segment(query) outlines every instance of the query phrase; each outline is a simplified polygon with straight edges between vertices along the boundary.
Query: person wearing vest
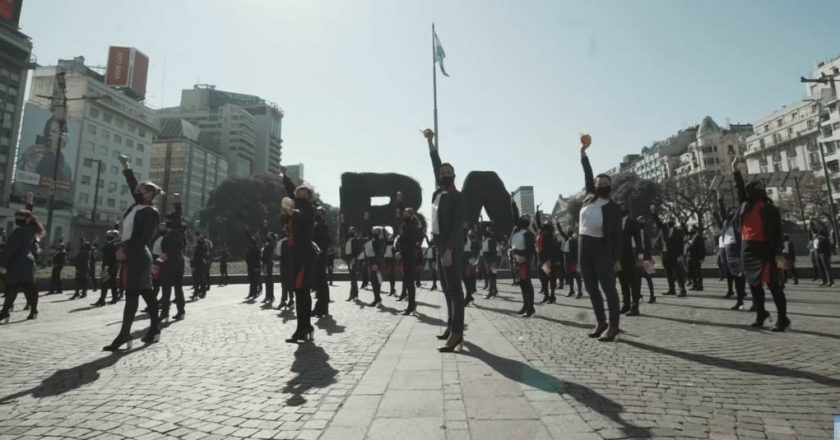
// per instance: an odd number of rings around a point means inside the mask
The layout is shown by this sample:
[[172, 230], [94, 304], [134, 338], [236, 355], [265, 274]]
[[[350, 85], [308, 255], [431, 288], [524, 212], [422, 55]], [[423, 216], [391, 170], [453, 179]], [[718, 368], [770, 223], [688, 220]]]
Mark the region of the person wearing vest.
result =
[[552, 304], [556, 302], [555, 292], [557, 287], [556, 276], [555, 277], [557, 263], [561, 255], [559, 247], [555, 239], [554, 228], [550, 221], [541, 222], [540, 213], [536, 213], [536, 224], [539, 228], [535, 242], [537, 257], [539, 278], [543, 289], [541, 290], [544, 295], [542, 304], [548, 303]]
[[262, 270], [262, 274], [264, 285], [265, 296], [262, 303], [267, 305], [267, 307], [273, 307], [273, 303], [275, 299], [274, 292], [274, 278], [273, 274], [274, 264], [274, 254], [276, 247], [277, 237], [274, 232], [269, 232], [267, 235], [262, 247], [260, 250], [260, 261]]
[[737, 300], [735, 305], [730, 309], [735, 310], [742, 310], [746, 293], [746, 283], [742, 267], [741, 256], [741, 247], [740, 220], [734, 208], [727, 209], [722, 195], [718, 191], [717, 195], [718, 213], [718, 221], [720, 229], [720, 233], [718, 246], [722, 249], [722, 256], [728, 288], [727, 298], [732, 296], [732, 285], [734, 284]]
[[784, 258], [782, 254], [782, 229], [780, 212], [767, 196], [763, 182], [755, 180], [746, 185], [739, 170], [740, 158], [736, 157], [731, 164], [740, 204], [738, 215], [741, 239], [741, 257], [745, 278], [750, 287], [756, 311], [756, 321], [750, 325], [754, 327], [762, 327], [769, 314], [765, 309], [765, 293], [762, 285], [768, 286], [776, 306], [778, 318], [772, 331], [783, 332], [792, 324], [786, 314], [786, 299], [781, 284], [779, 266], [784, 266]]
[[534, 290], [531, 278], [530, 269], [533, 263], [533, 258], [536, 254], [534, 233], [530, 230], [531, 219], [526, 213], [517, 220], [516, 226], [511, 236], [511, 249], [515, 264], [512, 268], [515, 277], [518, 281], [523, 300], [522, 308], [516, 313], [523, 317], [531, 317], [535, 313], [534, 304]]
[[106, 234], [105, 241], [102, 248], [102, 267], [101, 265], [102, 280], [100, 298], [94, 305], [100, 307], [106, 305], [107, 292], [110, 288], [112, 296], [111, 304], [116, 304], [118, 301], [118, 285], [117, 278], [119, 270], [119, 264], [116, 259], [116, 251], [119, 240], [119, 230], [109, 230]]
[[621, 211], [622, 238], [621, 255], [621, 269], [618, 275], [622, 297], [622, 307], [619, 312], [628, 316], [639, 316], [640, 312], [641, 292], [641, 282], [640, 269], [644, 257], [639, 224], [630, 215], [627, 205], [623, 202], [619, 204]]
[[261, 256], [256, 237], [249, 232], [247, 227], [245, 231], [247, 247], [245, 257], [247, 276], [249, 284], [249, 292], [245, 299], [247, 301], [255, 301], [259, 296], [259, 286], [261, 283]]
[[416, 269], [417, 254], [416, 250], [417, 244], [420, 239], [419, 234], [418, 222], [415, 216], [413, 208], [407, 208], [402, 211], [402, 220], [399, 230], [399, 237], [396, 243], [399, 259], [402, 265], [403, 275], [402, 284], [407, 296], [408, 304], [403, 314], [405, 316], [412, 314], [416, 309], [416, 286], [414, 278]]
[[160, 216], [153, 204], [156, 196], [161, 193], [160, 187], [149, 181], [139, 183], [130, 167], [128, 156], [119, 156], [124, 169], [123, 173], [129, 188], [133, 190], [135, 204], [127, 210], [123, 218], [121, 230], [121, 240], [116, 253], [117, 260], [123, 262], [121, 281], [125, 289], [125, 304], [122, 325], [119, 333], [111, 344], [103, 347], [104, 351], [117, 351], [121, 345], [131, 343], [131, 329], [141, 295], [146, 304], [150, 320], [150, 327], [147, 333], [141, 340], [145, 343], [159, 342], [160, 336], [160, 327], [158, 302], [153, 290], [151, 246], [160, 222]]
[[346, 301], [352, 301], [358, 298], [358, 283], [359, 265], [357, 262], [357, 257], [361, 251], [361, 241], [357, 238], [355, 228], [350, 227], [346, 234], [347, 238], [342, 248], [341, 256], [347, 265], [349, 275], [351, 284], [349, 296]]
[[291, 179], [287, 174], [285, 167], [281, 167], [283, 182], [287, 197], [294, 197], [292, 209], [286, 209], [289, 226], [289, 243], [291, 254], [293, 283], [295, 295], [297, 300], [296, 309], [297, 327], [293, 335], [285, 341], [292, 344], [303, 341], [312, 341], [314, 336], [314, 328], [311, 324], [312, 299], [310, 291], [316, 287], [316, 272], [315, 268], [317, 255], [313, 246], [313, 237], [315, 222], [315, 208], [313, 204], [314, 193], [313, 188], [305, 184], [296, 187]]
[[38, 220], [32, 213], [34, 206], [32, 202], [34, 196], [28, 192], [26, 208], [15, 213], [15, 223], [16, 227], [8, 237], [4, 247], [0, 253], [0, 276], [4, 278], [5, 288], [4, 302], [0, 315], [0, 322], [8, 323], [13, 306], [18, 293], [23, 291], [30, 314], [25, 319], [29, 320], [36, 319], [38, 315], [38, 289], [35, 283], [35, 263], [37, 243], [46, 233]]
[[67, 259], [67, 254], [66, 249], [63, 243], [60, 241], [56, 247], [56, 251], [52, 259], [52, 270], [49, 290], [47, 294], [59, 294], [63, 293], [61, 278], [61, 274]]
[[662, 263], [666, 274], [669, 290], [662, 295], [678, 295], [675, 291], [675, 283], [678, 283], [680, 291], [679, 297], [686, 297], [685, 278], [685, 272], [683, 263], [684, 255], [684, 235], [681, 228], [677, 226], [673, 217], [666, 225], [660, 218], [657, 213], [657, 207], [651, 204], [650, 211], [652, 216], [660, 232], [660, 240], [662, 247]]
[[[618, 293], [616, 289], [616, 273], [621, 270], [622, 227], [620, 207], [610, 199], [611, 177], [602, 173], [594, 178], [586, 151], [591, 146], [591, 137], [586, 134], [581, 137], [581, 160], [585, 178], [586, 195], [579, 217], [579, 261], [581, 274], [597, 320], [597, 326], [589, 336], [603, 342], [612, 342], [620, 332], [619, 321], [620, 314]], [[606, 298], [610, 316], [605, 316], [601, 290]]]
[[639, 230], [641, 241], [640, 246], [642, 247], [636, 251], [641, 252], [643, 256], [643, 262], [639, 269], [641, 277], [646, 279], [649, 290], [648, 304], [655, 303], [656, 299], [653, 285], [652, 274], [654, 266], [652, 255], [651, 235], [646, 217], [639, 215], [636, 220], [639, 226]]
[[183, 290], [183, 280], [185, 268], [185, 257], [184, 253], [186, 248], [185, 225], [182, 218], [182, 207], [179, 194], [174, 192], [173, 196], [175, 208], [173, 212], [166, 215], [164, 225], [167, 231], [162, 240], [159, 258], [161, 262], [159, 275], [162, 294], [161, 299], [161, 321], [168, 318], [173, 289], [177, 314], [172, 318], [177, 321], [185, 318], [185, 298]]
[[424, 129], [423, 134], [427, 141], [431, 157], [435, 182], [439, 185], [432, 195], [432, 211], [431, 230], [441, 270], [441, 285], [447, 304], [447, 330], [437, 338], [447, 342], [437, 349], [441, 352], [451, 352], [464, 344], [464, 293], [462, 287], [463, 243], [464, 207], [462, 194], [456, 189], [454, 167], [448, 163], [442, 163], [434, 139], [435, 133], [430, 129]]
[[274, 253], [275, 259], [279, 262], [279, 266], [281, 286], [281, 301], [277, 310], [290, 309], [294, 309], [294, 292], [292, 258], [292, 251], [289, 242], [289, 228], [287, 223], [283, 229], [283, 237], [277, 242]]
[[315, 287], [316, 291], [316, 303], [313, 310], [313, 315], [320, 318], [329, 316], [330, 290], [327, 275], [327, 268], [329, 256], [329, 250], [332, 246], [331, 238], [324, 214], [324, 209], [320, 207], [316, 210], [315, 217], [315, 224], [313, 234], [313, 241], [320, 250], [320, 252], [317, 257], [315, 268], [316, 283]]
[[382, 236], [385, 230], [378, 228], [372, 231], [371, 238], [364, 244], [363, 251], [367, 265], [371, 287], [374, 295], [374, 299], [368, 306], [375, 307], [381, 304], [381, 291], [382, 279], [381, 270], [386, 247], [384, 238]]
[[[561, 250], [563, 255], [565, 270], [569, 287], [568, 297], [575, 296], [577, 300], [582, 297], [583, 292], [582, 283], [582, 278], [580, 272], [578, 256], [578, 250], [579, 240], [575, 228], [570, 228], [566, 234], [560, 227], [559, 232], [564, 241]], [[578, 288], [577, 294], [575, 294], [575, 280]]]
[[73, 263], [75, 270], [75, 292], [71, 299], [82, 298], [86, 297], [89, 277], [89, 268], [91, 248], [91, 244], [83, 239], [81, 240], [79, 253], [73, 258]]
[[484, 232], [484, 238], [481, 244], [481, 253], [485, 267], [485, 275], [488, 280], [488, 293], [486, 297], [488, 299], [495, 297], [498, 293], [497, 282], [497, 272], [498, 262], [497, 241], [494, 236], [494, 232], [493, 228], [488, 226]]

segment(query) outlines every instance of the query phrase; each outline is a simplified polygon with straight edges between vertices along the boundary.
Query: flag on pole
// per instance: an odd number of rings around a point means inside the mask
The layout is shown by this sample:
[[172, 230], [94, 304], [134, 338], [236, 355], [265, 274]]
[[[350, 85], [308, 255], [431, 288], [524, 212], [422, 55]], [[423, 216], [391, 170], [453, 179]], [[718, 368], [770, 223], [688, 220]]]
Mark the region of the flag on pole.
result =
[[435, 62], [439, 64], [441, 72], [445, 76], [449, 77], [445, 70], [443, 61], [446, 55], [444, 50], [435, 31], [434, 35], [435, 55]]

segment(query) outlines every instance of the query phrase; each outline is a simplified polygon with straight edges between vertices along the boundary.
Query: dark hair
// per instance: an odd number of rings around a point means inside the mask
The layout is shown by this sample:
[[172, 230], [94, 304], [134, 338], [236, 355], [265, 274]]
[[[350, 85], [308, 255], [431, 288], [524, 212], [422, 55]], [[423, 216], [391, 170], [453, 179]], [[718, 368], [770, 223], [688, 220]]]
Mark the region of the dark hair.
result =
[[15, 213], [15, 216], [22, 216], [30, 219], [29, 225], [32, 226], [35, 233], [39, 238], [45, 235], [45, 230], [38, 220], [36, 216], [33, 215], [31, 211], [23, 209], [19, 210]]
[[606, 178], [611, 184], [611, 178], [609, 175], [601, 173], [601, 174], [596, 175], [595, 178]]
[[453, 171], [454, 173], [454, 167], [451, 163], [447, 162], [440, 164], [440, 168], [447, 167], [451, 168]]

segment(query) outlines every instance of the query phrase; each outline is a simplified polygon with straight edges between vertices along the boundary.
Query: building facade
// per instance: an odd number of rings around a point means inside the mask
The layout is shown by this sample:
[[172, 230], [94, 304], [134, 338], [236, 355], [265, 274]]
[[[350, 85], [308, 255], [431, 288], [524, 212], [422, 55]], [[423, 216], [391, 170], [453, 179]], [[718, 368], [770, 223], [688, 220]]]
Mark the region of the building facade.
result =
[[202, 138], [200, 129], [187, 121], [178, 119], [168, 119], [160, 121], [161, 132], [152, 144], [150, 172], [150, 179], [160, 184], [165, 193], [161, 201], [161, 209], [165, 212], [173, 210], [171, 197], [175, 192], [181, 195], [183, 215], [187, 220], [195, 220], [207, 202], [211, 191], [220, 185], [228, 176], [228, 161], [217, 149], [206, 146], [201, 142]]
[[9, 231], [13, 223], [13, 214], [16, 208], [5, 206], [10, 198], [13, 173], [15, 166], [16, 148], [24, 105], [24, 99], [27, 76], [32, 64], [30, 60], [32, 48], [32, 43], [29, 37], [19, 32], [16, 23], [4, 21], [0, 21], [0, 195], [3, 199], [0, 203], [0, 225]]
[[287, 173], [289, 177], [293, 179], [293, 181], [298, 182], [303, 182], [305, 177], [304, 170], [304, 164], [300, 163], [298, 164], [287, 165]]
[[731, 124], [725, 128], [721, 128], [711, 117], [706, 116], [696, 130], [696, 139], [686, 147], [686, 151], [679, 156], [679, 162], [674, 170], [675, 176], [685, 176], [698, 173], [719, 174], [725, 174], [729, 172], [731, 162], [736, 157], [743, 157], [747, 149], [747, 139], [753, 132], [752, 124]]
[[[119, 159], [121, 155], [127, 156], [139, 181], [149, 178], [151, 145], [159, 130], [152, 109], [121, 91], [105, 85], [103, 75], [85, 66], [83, 56], [69, 60], [59, 60], [57, 65], [37, 68], [34, 72], [30, 92], [30, 101], [35, 107], [50, 109], [54, 100], [42, 96], [52, 96], [56, 86], [56, 74], [64, 71], [66, 82], [68, 132], [62, 156], [71, 177], [69, 190], [70, 206], [57, 211], [69, 211], [72, 228], [80, 229], [98, 225], [109, 225], [121, 218], [127, 208], [134, 203], [133, 190], [126, 185]], [[24, 156], [33, 146], [25, 144], [22, 136], [19, 150]], [[61, 231], [53, 230], [55, 238], [62, 237]]]
[[533, 218], [535, 215], [534, 191], [533, 186], [521, 186], [513, 192], [512, 197], [513, 201], [516, 203], [519, 209], [520, 215], [527, 214]]
[[282, 124], [283, 112], [277, 105], [257, 96], [221, 91], [210, 85], [197, 85], [192, 89], [183, 90], [179, 107], [159, 109], [158, 114], [161, 119], [183, 119], [199, 127], [207, 136], [207, 145], [217, 149], [227, 158], [230, 176], [246, 176], [262, 172], [279, 174], [282, 155]]

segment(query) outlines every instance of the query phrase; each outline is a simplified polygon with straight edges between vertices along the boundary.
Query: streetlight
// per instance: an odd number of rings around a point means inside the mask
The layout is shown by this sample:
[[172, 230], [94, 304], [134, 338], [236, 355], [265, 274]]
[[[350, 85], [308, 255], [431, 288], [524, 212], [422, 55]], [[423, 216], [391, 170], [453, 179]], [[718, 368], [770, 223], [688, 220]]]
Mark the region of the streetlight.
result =
[[95, 191], [93, 205], [93, 209], [91, 215], [91, 221], [94, 225], [96, 222], [96, 213], [98, 201], [99, 185], [101, 175], [102, 167], [102, 159], [94, 159], [91, 161], [97, 163], [97, 175], [95, 185]]
[[[111, 99], [111, 96], [99, 96], [89, 97], [84, 95], [77, 98], [68, 98], [66, 94], [67, 85], [65, 72], [61, 71], [56, 73], [55, 78], [61, 96], [35, 95], [38, 97], [48, 99], [52, 102], [52, 106], [54, 117], [59, 123], [59, 136], [56, 148], [56, 158], [53, 172], [50, 195], [48, 203], [48, 209], [46, 229], [47, 233], [46, 245], [48, 246], [52, 241], [52, 223], [54, 212], [54, 204], [60, 160], [64, 139], [67, 134], [67, 116], [68, 112], [67, 105], [68, 101], [87, 100]], [[61, 100], [60, 106], [54, 103], [57, 99]], [[57, 111], [60, 107], [61, 111]]]
[[[819, 150], [822, 166], [824, 176], [828, 193], [832, 228], [834, 232], [835, 242], [840, 241], [840, 235], [837, 224], [832, 187], [828, 169], [826, 165], [825, 154], [820, 139], [822, 136], [822, 131], [821, 118], [823, 106], [822, 96], [818, 99], [804, 99], [808, 102], [816, 102], [818, 106], [817, 119], [817, 146]], [[823, 73], [821, 77], [816, 79], [810, 79], [803, 77], [799, 78], [801, 83], [809, 83], [830, 84], [832, 94], [836, 99], [836, 89], [834, 77], [828, 77]], [[835, 243], [836, 247], [839, 243]]]

